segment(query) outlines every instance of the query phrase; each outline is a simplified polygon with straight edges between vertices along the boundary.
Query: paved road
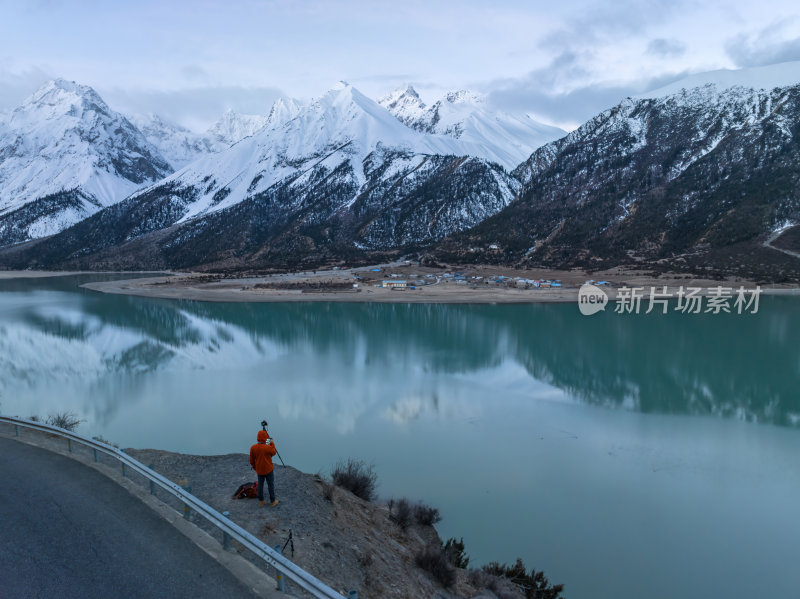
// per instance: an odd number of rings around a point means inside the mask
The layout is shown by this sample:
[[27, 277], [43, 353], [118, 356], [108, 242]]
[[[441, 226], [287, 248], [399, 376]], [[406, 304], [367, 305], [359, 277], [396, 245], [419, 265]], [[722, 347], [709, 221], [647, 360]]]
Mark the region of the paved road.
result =
[[169, 524], [122, 488], [95, 470], [63, 456], [8, 439], [0, 438], [0, 599], [20, 599], [46, 597], [86, 599], [116, 597], [157, 598], [247, 598], [255, 596], [226, 570]]

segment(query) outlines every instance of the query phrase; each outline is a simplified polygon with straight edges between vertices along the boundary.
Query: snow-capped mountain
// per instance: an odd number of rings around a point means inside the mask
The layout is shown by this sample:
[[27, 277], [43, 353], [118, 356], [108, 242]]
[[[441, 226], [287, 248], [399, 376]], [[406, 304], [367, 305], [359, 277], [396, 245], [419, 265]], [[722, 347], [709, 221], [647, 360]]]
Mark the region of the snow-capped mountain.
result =
[[492, 108], [485, 97], [468, 91], [451, 92], [430, 106], [426, 106], [412, 86], [396, 90], [380, 99], [379, 103], [406, 125], [418, 131], [452, 137], [476, 145], [481, 151], [475, 155], [498, 163], [510, 170], [529, 157], [536, 148], [566, 135], [564, 130], [537, 122], [525, 114], [514, 114]]
[[[468, 93], [453, 93], [428, 108], [411, 87], [375, 102], [344, 82], [307, 105], [279, 99], [257, 129], [219, 153], [206, 155], [47, 240], [3, 252], [2, 263], [6, 267], [129, 268], [268, 268], [390, 256], [433, 247], [439, 259], [590, 268], [629, 264], [763, 278], [800, 277], [793, 251], [777, 251], [776, 234], [797, 230], [800, 214], [800, 74], [795, 63], [774, 68], [700, 75], [641, 97], [627, 99], [564, 136], [539, 147], [510, 174], [502, 167], [519, 148], [531, 124], [490, 110], [483, 99]], [[25, 218], [32, 221], [52, 206], [82, 210], [90, 192], [66, 190], [41, 199]], [[2, 139], [9, 139], [13, 115], [0, 128]]]
[[299, 113], [302, 105], [299, 101], [284, 96], [274, 102], [267, 116], [239, 114], [229, 109], [202, 135], [173, 123], [168, 122], [158, 115], [151, 113], [144, 115], [134, 115], [128, 118], [170, 163], [175, 171], [204, 156], [222, 151], [243, 139], [252, 135], [267, 124], [281, 124], [290, 120]]
[[[242, 140], [224, 153], [197, 161], [166, 179], [162, 184], [194, 189], [196, 198], [183, 217], [184, 221], [212, 211], [223, 210], [288, 178], [301, 176], [296, 185], [321, 169], [332, 170], [345, 162], [359, 189], [366, 183], [364, 160], [374, 151], [386, 152], [394, 150], [416, 158], [410, 161], [415, 169], [429, 155], [474, 156], [480, 152], [478, 146], [444, 136], [424, 134], [407, 128], [384, 109], [349, 84], [340, 83], [322, 97], [303, 108], [289, 122], [279, 118], [268, 120], [256, 134]], [[349, 199], [354, 201], [358, 193]]]
[[123, 199], [139, 188], [162, 178], [173, 170], [160, 154], [126, 118], [110, 109], [92, 88], [57, 78], [46, 84], [6, 117], [0, 129], [0, 245], [53, 234], [98, 211]]
[[[758, 76], [755, 83], [745, 71], [719, 87], [705, 76], [692, 79], [701, 86], [686, 88], [687, 82], [648, 98], [628, 99], [592, 119], [565, 137], [540, 148], [514, 172], [525, 186], [517, 202], [449, 244], [443, 253], [469, 254], [475, 260], [508, 260], [551, 265], [593, 267], [626, 262], [668, 264], [672, 268], [701, 268], [763, 277], [770, 269], [777, 280], [784, 276], [790, 257], [763, 246], [764, 239], [781, 224], [800, 222], [800, 73], [783, 81], [795, 81], [790, 87], [776, 87]], [[502, 253], [486, 248], [500, 245]]]
[[266, 125], [275, 126], [284, 124], [291, 120], [300, 114], [305, 105], [301, 102], [295, 99], [283, 96], [277, 99], [273, 104], [267, 116]]
[[340, 83], [319, 99], [303, 107], [288, 122], [276, 116], [255, 133], [222, 152], [198, 160], [119, 205], [78, 225], [64, 237], [68, 247], [59, 247], [59, 237], [47, 243], [63, 256], [91, 247], [94, 252], [172, 226], [167, 238], [160, 237], [162, 251], [182, 264], [211, 262], [226, 254], [248, 252], [264, 254], [264, 246], [270, 246], [282, 257], [300, 258], [304, 252], [346, 251], [394, 248], [433, 241], [477, 223], [509, 204], [520, 184], [499, 166], [480, 158], [478, 145], [452, 137], [419, 132], [402, 124], [385, 109], [347, 83]]
[[414, 129], [421, 130], [426, 130], [430, 129], [430, 120], [426, 106], [414, 88], [410, 85], [399, 88], [378, 99], [378, 103], [385, 108], [404, 124]]
[[182, 168], [200, 157], [225, 148], [216, 146], [208, 137], [195, 133], [188, 129], [167, 121], [157, 114], [149, 113], [142, 115], [133, 115], [128, 118], [171, 165], [173, 171]]
[[221, 149], [230, 146], [244, 138], [250, 136], [267, 124], [269, 117], [262, 115], [257, 115], [239, 114], [228, 108], [215, 124], [210, 127], [206, 134], [211, 143]]

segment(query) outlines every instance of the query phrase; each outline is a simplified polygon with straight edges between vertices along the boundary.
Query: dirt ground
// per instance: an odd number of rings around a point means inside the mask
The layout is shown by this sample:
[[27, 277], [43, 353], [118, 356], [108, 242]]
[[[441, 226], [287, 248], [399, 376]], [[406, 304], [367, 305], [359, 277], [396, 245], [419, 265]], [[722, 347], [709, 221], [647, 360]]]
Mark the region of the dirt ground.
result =
[[[589, 274], [580, 270], [563, 271], [540, 269], [523, 270], [490, 266], [453, 266], [433, 268], [401, 263], [371, 267], [267, 275], [258, 277], [229, 277], [217, 275], [187, 273], [170, 276], [92, 283], [84, 286], [100, 292], [159, 298], [235, 302], [337, 301], [350, 302], [447, 303], [505, 303], [576, 302], [579, 287], [589, 280], [609, 282], [604, 288], [613, 301], [619, 287], [667, 288], [674, 292], [681, 286], [708, 289], [720, 286], [754, 288], [756, 283], [734, 277], [724, 280], [697, 279], [687, 275], [668, 275], [623, 268], [617, 268]], [[520, 289], [513, 279], [517, 277], [532, 280], [558, 280], [562, 286], [550, 288], [529, 286]], [[379, 286], [383, 281], [402, 281], [406, 281], [406, 289], [392, 289]], [[763, 292], [785, 293], [799, 291], [791, 286], [777, 286]], [[492, 280], [500, 275], [510, 282], [499, 284]], [[465, 280], [458, 282], [448, 273], [462, 275]]]
[[[148, 449], [125, 449], [126, 453], [177, 483], [191, 488], [191, 493], [220, 512], [228, 511], [232, 520], [271, 546], [286, 544], [291, 530], [294, 544], [294, 555], [290, 545], [285, 546], [284, 555], [346, 596], [348, 590], [357, 589], [362, 597], [391, 599], [434, 598], [488, 598], [499, 596], [473, 586], [466, 571], [458, 570], [457, 584], [446, 590], [415, 564], [415, 555], [429, 544], [441, 544], [434, 527], [413, 525], [404, 531], [390, 518], [388, 506], [365, 501], [340, 488], [335, 488], [331, 502], [325, 498], [325, 481], [322, 476], [303, 473], [289, 466], [276, 465], [275, 476], [277, 507], [260, 506], [257, 499], [232, 499], [231, 494], [242, 483], [255, 481], [255, 476], [249, 465], [247, 455], [195, 456]], [[501, 595], [510, 598], [523, 596], [504, 583]]]

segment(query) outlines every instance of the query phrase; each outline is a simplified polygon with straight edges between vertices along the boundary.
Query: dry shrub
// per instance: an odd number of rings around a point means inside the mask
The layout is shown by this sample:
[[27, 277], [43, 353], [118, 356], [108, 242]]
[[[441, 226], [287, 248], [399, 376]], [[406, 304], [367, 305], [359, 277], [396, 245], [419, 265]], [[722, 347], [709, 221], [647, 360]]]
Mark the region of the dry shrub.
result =
[[375, 498], [376, 492], [377, 474], [375, 473], [372, 465], [367, 465], [364, 461], [351, 458], [344, 462], [339, 462], [330, 474], [335, 485], [347, 489], [355, 495], [365, 500], [370, 501]]
[[413, 517], [413, 511], [411, 505], [407, 499], [403, 498], [396, 501], [394, 499], [390, 501], [390, 516], [398, 525], [402, 530], [406, 530], [411, 525]]
[[442, 520], [439, 510], [423, 503], [418, 503], [414, 508], [414, 517], [417, 523], [424, 526], [432, 526]]
[[66, 411], [64, 412], [60, 412], [52, 413], [46, 418], [45, 423], [49, 425], [61, 428], [69, 431], [73, 431], [82, 423], [86, 420], [78, 417], [78, 415], [70, 411]]
[[443, 587], [448, 588], [452, 587], [456, 581], [456, 570], [443, 550], [441, 546], [428, 546], [416, 555], [415, 561], [417, 565], [431, 574]]

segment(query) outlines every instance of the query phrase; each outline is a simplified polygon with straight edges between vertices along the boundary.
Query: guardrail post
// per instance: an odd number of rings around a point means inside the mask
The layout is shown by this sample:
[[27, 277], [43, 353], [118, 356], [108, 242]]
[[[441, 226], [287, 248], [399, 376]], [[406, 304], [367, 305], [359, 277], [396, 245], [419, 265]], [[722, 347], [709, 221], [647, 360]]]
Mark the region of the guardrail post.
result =
[[69, 453], [72, 453], [73, 449], [72, 448], [72, 441], [71, 439], [67, 439], [68, 443], [68, 449]]
[[125, 477], [126, 477], [126, 466], [124, 462], [121, 462], [121, 468], [122, 476]]
[[[184, 519], [189, 519], [190, 513], [190, 508], [188, 504], [184, 502]], [[187, 493], [191, 493], [191, 486], [186, 485], [182, 487]]]
[[[150, 493], [151, 495], [155, 495], [156, 489], [154, 480], [150, 479], [150, 484], [149, 482], [150, 489]], [[148, 467], [150, 470], [154, 470], [155, 467], [154, 464], [149, 464]]]
[[[285, 581], [282, 572], [276, 568], [276, 577], [277, 587], [276, 587], [278, 591], [285, 592]], [[282, 548], [280, 544], [276, 544], [273, 548], [276, 552], [281, 553]]]
[[98, 462], [98, 453], [96, 448], [94, 449], [93, 450], [93, 454], [94, 462]]
[[[223, 548], [227, 550], [231, 549], [231, 540], [230, 536], [227, 532], [223, 531]], [[225, 511], [221, 513], [224, 517], [229, 519], [230, 513], [229, 511]]]
[[19, 425], [15, 425], [15, 432], [17, 437], [21, 436], [20, 435], [20, 427]]
[[356, 590], [350, 590], [348, 593], [348, 599], [358, 599], [358, 591]]

